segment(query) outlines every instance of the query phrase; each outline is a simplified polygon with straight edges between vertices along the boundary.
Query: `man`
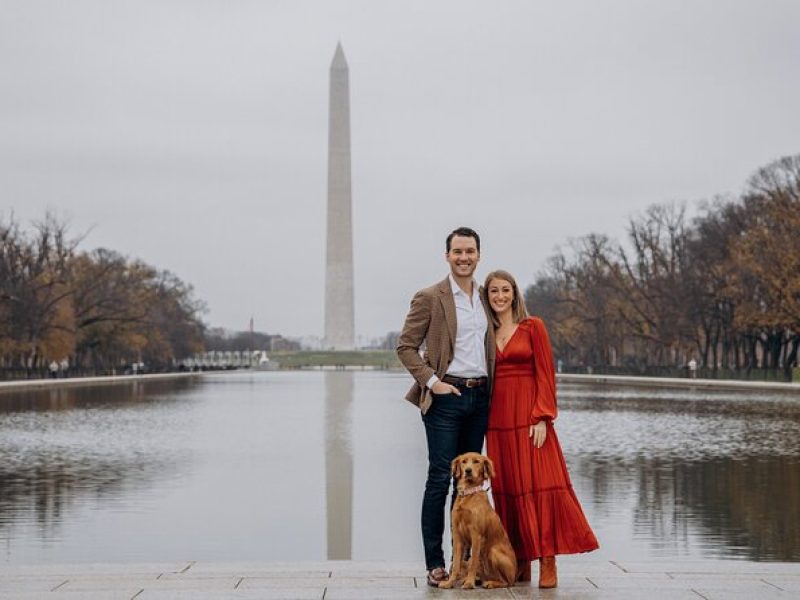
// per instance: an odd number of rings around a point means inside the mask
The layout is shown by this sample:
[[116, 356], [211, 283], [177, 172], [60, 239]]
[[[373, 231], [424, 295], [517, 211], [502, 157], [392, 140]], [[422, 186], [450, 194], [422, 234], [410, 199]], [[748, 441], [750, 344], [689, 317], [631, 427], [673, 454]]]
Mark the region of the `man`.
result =
[[[398, 341], [397, 352], [399, 358], [416, 381], [405, 398], [421, 408], [427, 439], [429, 466], [422, 508], [422, 529], [428, 584], [435, 587], [447, 578], [442, 545], [446, 502], [451, 480], [450, 462], [458, 455], [465, 452], [481, 452], [488, 421], [488, 411], [495, 354], [494, 330], [482, 301], [479, 287], [473, 276], [480, 258], [480, 238], [473, 229], [462, 227], [453, 231], [446, 239], [446, 257], [451, 273], [441, 282], [416, 293]], [[419, 352], [424, 343], [424, 356]]]

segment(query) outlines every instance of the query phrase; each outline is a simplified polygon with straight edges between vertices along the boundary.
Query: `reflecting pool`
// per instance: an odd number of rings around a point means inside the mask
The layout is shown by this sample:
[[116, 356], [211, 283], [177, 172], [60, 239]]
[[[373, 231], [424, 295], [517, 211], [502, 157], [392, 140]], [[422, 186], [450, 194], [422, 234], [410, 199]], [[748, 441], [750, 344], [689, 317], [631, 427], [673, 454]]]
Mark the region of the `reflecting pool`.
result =
[[[75, 562], [80, 561], [393, 559], [422, 560], [419, 514], [426, 469], [425, 438], [418, 410], [402, 399], [411, 379], [400, 373], [320, 371], [219, 374], [192, 379], [0, 393], [0, 552], [5, 563]], [[669, 558], [800, 561], [800, 397], [772, 392], [714, 392], [563, 384], [559, 389], [560, 416], [556, 424], [578, 497], [602, 545], [597, 554], [612, 560]]]

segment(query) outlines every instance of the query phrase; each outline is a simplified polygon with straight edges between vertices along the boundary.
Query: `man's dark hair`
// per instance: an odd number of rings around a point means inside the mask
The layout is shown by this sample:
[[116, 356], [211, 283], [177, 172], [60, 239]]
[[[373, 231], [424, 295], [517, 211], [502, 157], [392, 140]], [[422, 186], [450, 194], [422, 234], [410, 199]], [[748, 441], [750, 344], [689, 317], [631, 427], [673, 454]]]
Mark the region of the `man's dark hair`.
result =
[[451, 232], [446, 239], [446, 253], [449, 253], [451, 246], [451, 241], [454, 236], [471, 237], [475, 239], [478, 252], [480, 252], [480, 238], [477, 232], [471, 228], [465, 227], [459, 227]]

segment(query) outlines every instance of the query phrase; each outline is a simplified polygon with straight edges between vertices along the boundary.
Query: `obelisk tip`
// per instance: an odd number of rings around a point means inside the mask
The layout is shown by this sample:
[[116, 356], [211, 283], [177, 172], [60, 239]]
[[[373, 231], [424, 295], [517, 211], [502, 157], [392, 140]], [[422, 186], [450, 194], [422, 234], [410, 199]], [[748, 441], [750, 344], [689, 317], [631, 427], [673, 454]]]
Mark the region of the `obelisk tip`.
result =
[[342, 42], [337, 42], [337, 46], [331, 65], [331, 69], [347, 69], [348, 66], [341, 43]]

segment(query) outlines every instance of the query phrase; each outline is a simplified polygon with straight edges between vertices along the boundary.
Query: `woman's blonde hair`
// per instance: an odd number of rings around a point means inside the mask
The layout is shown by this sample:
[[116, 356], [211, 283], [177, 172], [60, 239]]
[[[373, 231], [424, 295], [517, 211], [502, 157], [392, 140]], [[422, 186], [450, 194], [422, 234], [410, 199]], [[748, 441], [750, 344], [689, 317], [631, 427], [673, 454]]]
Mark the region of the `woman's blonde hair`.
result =
[[488, 290], [490, 282], [495, 279], [506, 281], [511, 284], [513, 290], [512, 311], [512, 319], [514, 323], [519, 323], [523, 320], [528, 317], [525, 303], [515, 279], [510, 273], [504, 270], [496, 270], [489, 273], [486, 278], [483, 289], [484, 295], [484, 301], [490, 310], [493, 324], [496, 328], [500, 326], [499, 320], [495, 312], [492, 308], [488, 300]]

